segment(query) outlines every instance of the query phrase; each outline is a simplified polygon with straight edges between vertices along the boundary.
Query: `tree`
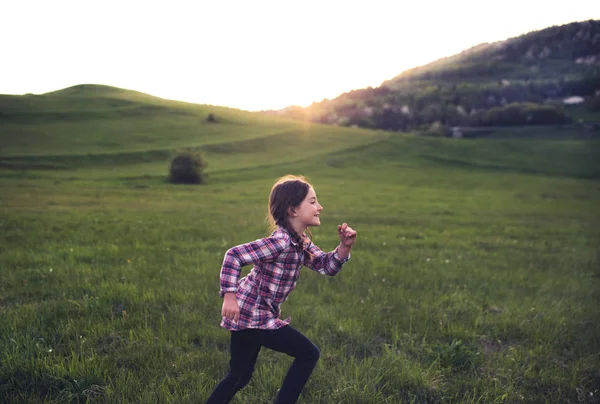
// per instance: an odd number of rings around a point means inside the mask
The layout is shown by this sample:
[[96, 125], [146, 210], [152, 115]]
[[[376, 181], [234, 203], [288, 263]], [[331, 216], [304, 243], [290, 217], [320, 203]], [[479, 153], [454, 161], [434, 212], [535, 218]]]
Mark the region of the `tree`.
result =
[[206, 168], [207, 164], [203, 157], [199, 153], [189, 152], [180, 152], [172, 159], [169, 172], [169, 182], [181, 184], [203, 184], [205, 181], [202, 171]]

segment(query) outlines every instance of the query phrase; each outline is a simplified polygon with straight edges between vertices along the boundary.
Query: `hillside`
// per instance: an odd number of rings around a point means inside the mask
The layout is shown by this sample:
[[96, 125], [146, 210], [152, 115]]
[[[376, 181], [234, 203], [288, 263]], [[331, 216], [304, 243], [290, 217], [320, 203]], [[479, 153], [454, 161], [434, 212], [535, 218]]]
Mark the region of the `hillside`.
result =
[[[209, 170], [240, 168], [260, 162], [265, 165], [290, 159], [281, 153], [293, 153], [295, 158], [324, 153], [367, 143], [381, 135], [369, 131], [310, 124], [227, 108], [165, 100], [142, 93], [107, 86], [91, 85], [81, 85], [42, 95], [0, 95], [0, 163], [7, 168], [77, 168], [102, 164], [133, 166], [140, 172], [164, 173], [166, 162], [177, 149], [191, 149], [204, 151], [210, 165]], [[215, 122], [208, 120], [210, 114]]]
[[[325, 100], [305, 108], [296, 107], [266, 113], [282, 116], [344, 126], [354, 126], [393, 130], [427, 129], [434, 123], [439, 126], [483, 126], [575, 123], [581, 121], [600, 122], [600, 100], [597, 92], [600, 88], [600, 21], [591, 20], [552, 27], [495, 43], [478, 45], [459, 54], [408, 70], [374, 88], [351, 91], [331, 100]], [[585, 102], [576, 106], [563, 105], [564, 98], [581, 96]]]
[[[398, 164], [417, 169], [474, 169], [493, 172], [511, 171], [596, 179], [600, 174], [597, 142], [575, 128], [558, 128], [552, 127], [504, 130], [497, 128], [486, 134], [486, 139], [464, 146], [389, 132], [303, 122], [225, 108], [166, 100], [133, 91], [99, 85], [81, 85], [42, 95], [0, 96], [0, 177], [28, 177], [79, 180], [119, 181], [156, 184], [165, 180], [170, 159], [177, 150], [197, 150], [202, 152], [208, 162], [207, 175], [221, 182], [251, 176], [253, 171], [270, 167], [284, 175], [294, 163], [309, 167], [319, 166], [342, 173], [352, 169], [357, 176], [362, 167], [380, 167], [375, 170]], [[543, 145], [522, 141], [515, 143], [514, 137], [548, 140]], [[208, 121], [210, 113], [216, 122]]]
[[[43, 154], [52, 155], [133, 151], [198, 145], [240, 138], [246, 138], [252, 133], [252, 129], [244, 132], [230, 130], [235, 127], [251, 127], [259, 129], [259, 136], [269, 129], [274, 130], [290, 126], [281, 120], [265, 119], [251, 113], [227, 108], [187, 103], [162, 99], [134, 91], [99, 85], [79, 85], [47, 94], [18, 96], [10, 95], [0, 95], [1, 150], [3, 156]], [[207, 120], [209, 114], [216, 116], [217, 125]]]

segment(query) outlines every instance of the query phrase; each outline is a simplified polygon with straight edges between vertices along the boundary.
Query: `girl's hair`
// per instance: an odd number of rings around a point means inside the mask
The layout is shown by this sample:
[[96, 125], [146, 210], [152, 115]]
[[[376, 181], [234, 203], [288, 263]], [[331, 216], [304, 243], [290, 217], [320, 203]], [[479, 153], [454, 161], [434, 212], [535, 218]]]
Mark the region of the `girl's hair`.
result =
[[[271, 232], [279, 226], [287, 230], [295, 241], [304, 249], [305, 245], [302, 236], [292, 229], [289, 223], [289, 208], [295, 208], [299, 206], [306, 197], [311, 185], [304, 176], [287, 175], [278, 179], [273, 186], [269, 197], [268, 214], [267, 219], [269, 223]], [[312, 240], [312, 235], [308, 229], [307, 231]]]

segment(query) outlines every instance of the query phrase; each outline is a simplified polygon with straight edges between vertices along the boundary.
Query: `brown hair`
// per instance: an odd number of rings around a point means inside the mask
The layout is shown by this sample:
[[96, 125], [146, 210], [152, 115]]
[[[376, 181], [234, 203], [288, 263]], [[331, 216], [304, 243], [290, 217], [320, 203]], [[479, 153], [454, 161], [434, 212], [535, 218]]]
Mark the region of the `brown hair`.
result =
[[[295, 241], [304, 249], [305, 245], [301, 235], [291, 228], [289, 221], [289, 208], [295, 208], [299, 206], [306, 197], [311, 185], [304, 176], [287, 175], [278, 179], [273, 186], [269, 197], [268, 214], [267, 219], [269, 223], [271, 232], [279, 226], [287, 230]], [[311, 232], [307, 229], [308, 234], [312, 238]]]

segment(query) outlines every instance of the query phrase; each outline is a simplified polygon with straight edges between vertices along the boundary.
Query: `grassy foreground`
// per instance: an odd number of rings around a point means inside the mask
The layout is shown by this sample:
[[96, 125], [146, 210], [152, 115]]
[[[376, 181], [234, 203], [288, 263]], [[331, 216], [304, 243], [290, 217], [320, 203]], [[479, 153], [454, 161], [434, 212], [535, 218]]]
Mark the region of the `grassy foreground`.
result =
[[[321, 227], [313, 230], [315, 242], [325, 250], [337, 245], [335, 226], [345, 220], [360, 232], [352, 258], [339, 276], [328, 279], [305, 268], [297, 287], [283, 307], [283, 315], [320, 347], [323, 355], [301, 398], [300, 403], [404, 403], [597, 402], [600, 394], [600, 313], [598, 141], [448, 140], [368, 133], [370, 140], [344, 145], [337, 136], [303, 153], [276, 155], [276, 145], [264, 146], [264, 158], [254, 159], [234, 142], [218, 149], [225, 159], [244, 162], [236, 167], [212, 160], [208, 185], [193, 187], [164, 184], [166, 161], [159, 156], [145, 166], [118, 156], [112, 166], [90, 158], [70, 168], [70, 156], [54, 157], [65, 170], [3, 169], [0, 174], [0, 401], [14, 403], [203, 403], [227, 369], [229, 335], [219, 327], [221, 300], [217, 297], [219, 268], [228, 247], [264, 236], [267, 196], [274, 179], [289, 172], [308, 175], [325, 209]], [[276, 392], [291, 361], [283, 355], [263, 349], [251, 384], [236, 396], [234, 403], [269, 403]], [[152, 174], [142, 175], [144, 167], [153, 167]]]

